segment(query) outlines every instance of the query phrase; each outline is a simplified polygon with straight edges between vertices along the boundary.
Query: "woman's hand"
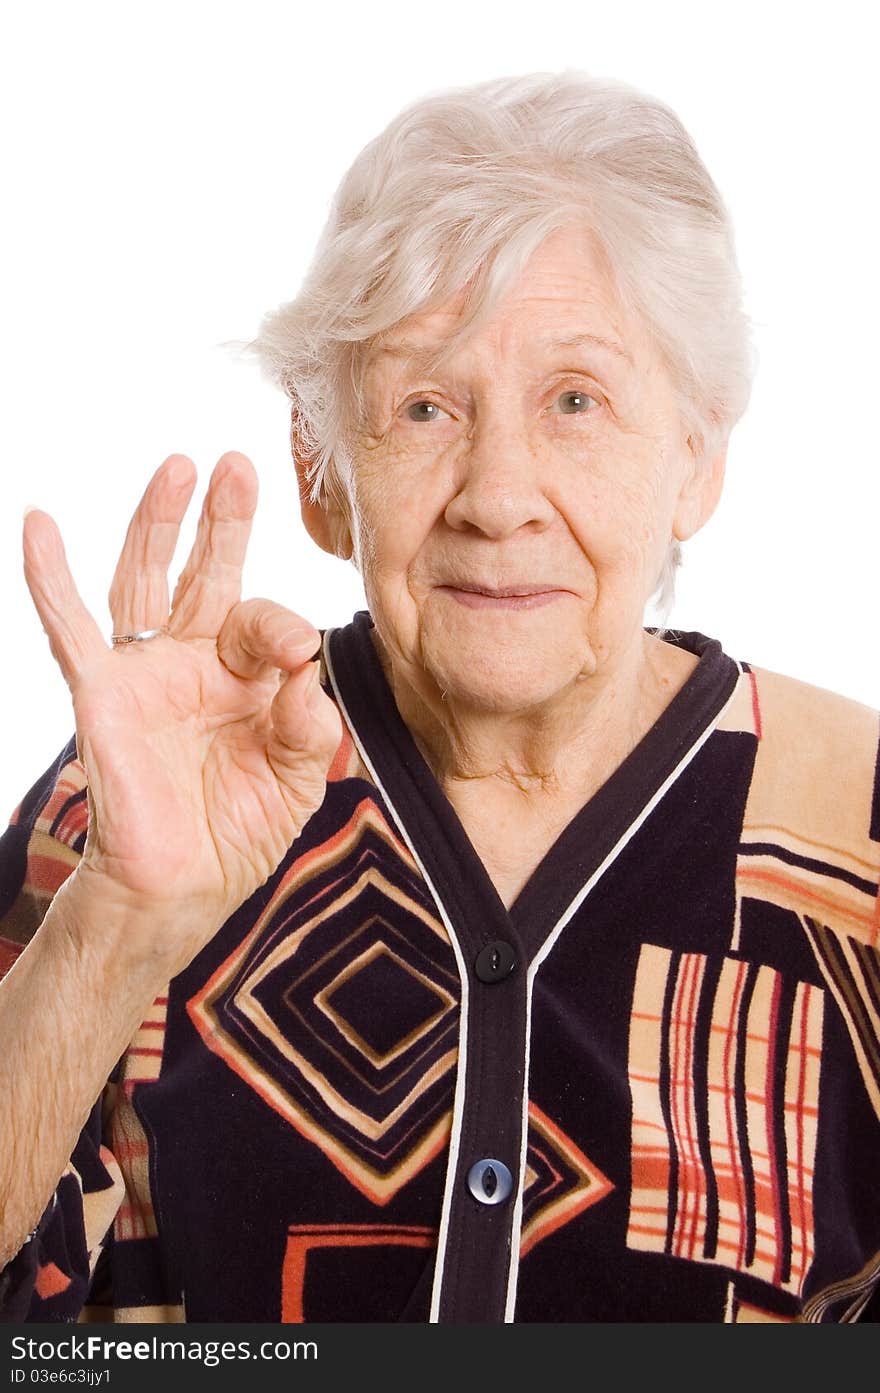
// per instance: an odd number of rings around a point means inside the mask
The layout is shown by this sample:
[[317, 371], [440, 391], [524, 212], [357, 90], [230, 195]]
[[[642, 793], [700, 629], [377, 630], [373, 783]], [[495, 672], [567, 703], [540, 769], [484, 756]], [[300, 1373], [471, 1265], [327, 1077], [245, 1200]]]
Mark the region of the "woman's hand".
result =
[[195, 466], [186, 456], [172, 455], [156, 470], [131, 520], [109, 595], [114, 634], [168, 626], [169, 635], [112, 648], [78, 595], [56, 524], [48, 514], [32, 509], [25, 518], [23, 536], [25, 577], [52, 651], [72, 692], [78, 751], [88, 775], [90, 819], [85, 851], [75, 875], [88, 884], [90, 894], [145, 912], [146, 935], [174, 935], [176, 922], [183, 942], [132, 944], [152, 953], [164, 950], [181, 969], [234, 910], [269, 876], [323, 799], [327, 771], [341, 736], [340, 716], [317, 682], [318, 633], [305, 619], [265, 599], [241, 600], [241, 576], [257, 498], [257, 474], [246, 456], [228, 452], [213, 470], [192, 549], [169, 605], [167, 572], [196, 482]]

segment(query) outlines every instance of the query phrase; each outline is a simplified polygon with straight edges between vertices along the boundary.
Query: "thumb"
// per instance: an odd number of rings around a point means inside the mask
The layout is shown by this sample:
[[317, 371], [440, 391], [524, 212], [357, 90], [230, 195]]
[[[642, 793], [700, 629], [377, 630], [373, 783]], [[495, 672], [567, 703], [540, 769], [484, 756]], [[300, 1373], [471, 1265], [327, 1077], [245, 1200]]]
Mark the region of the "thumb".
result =
[[271, 731], [267, 745], [267, 758], [279, 782], [282, 793], [299, 830], [323, 801], [328, 770], [342, 737], [342, 722], [336, 706], [323, 690], [319, 680], [319, 662], [308, 662], [287, 676], [279, 687], [270, 707]]

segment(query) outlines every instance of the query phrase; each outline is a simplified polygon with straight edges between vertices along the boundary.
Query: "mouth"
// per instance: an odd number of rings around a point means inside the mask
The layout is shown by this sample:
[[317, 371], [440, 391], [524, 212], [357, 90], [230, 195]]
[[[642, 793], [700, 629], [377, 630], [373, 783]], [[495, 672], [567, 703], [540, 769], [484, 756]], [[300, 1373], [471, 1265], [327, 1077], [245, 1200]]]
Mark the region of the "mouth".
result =
[[524, 582], [503, 586], [492, 586], [469, 582], [462, 582], [455, 585], [442, 585], [437, 588], [465, 607], [473, 608], [530, 609], [554, 602], [570, 592], [554, 585], [531, 582]]

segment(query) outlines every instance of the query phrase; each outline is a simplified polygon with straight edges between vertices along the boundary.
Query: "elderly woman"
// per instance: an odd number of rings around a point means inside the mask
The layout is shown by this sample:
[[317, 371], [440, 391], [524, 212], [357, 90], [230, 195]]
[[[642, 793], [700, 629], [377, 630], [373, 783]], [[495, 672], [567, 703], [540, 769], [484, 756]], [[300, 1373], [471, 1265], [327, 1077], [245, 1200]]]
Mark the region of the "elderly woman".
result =
[[728, 437], [747, 406], [752, 362], [728, 214], [689, 137], [667, 106], [624, 85], [570, 72], [522, 76], [434, 94], [404, 110], [346, 172], [298, 298], [265, 320], [253, 348], [289, 396], [303, 519], [316, 544], [358, 566], [369, 610], [324, 633], [270, 599], [241, 599], [240, 580], [258, 488], [251, 462], [227, 453], [213, 470], [192, 551], [169, 604], [166, 573], [196, 480], [192, 461], [174, 454], [153, 475], [130, 524], [110, 593], [112, 643], [80, 602], [53, 519], [33, 510], [23, 530], [28, 587], [73, 700], [76, 733], [13, 814], [1, 857], [9, 970], [0, 1015], [4, 1099], [2, 1296], [7, 1320], [258, 1321], [849, 1321], [868, 1318], [880, 1276], [879, 713], [833, 693], [734, 660], [710, 637], [645, 628], [646, 605], [659, 589], [667, 607], [680, 545], [706, 522], [720, 497]]

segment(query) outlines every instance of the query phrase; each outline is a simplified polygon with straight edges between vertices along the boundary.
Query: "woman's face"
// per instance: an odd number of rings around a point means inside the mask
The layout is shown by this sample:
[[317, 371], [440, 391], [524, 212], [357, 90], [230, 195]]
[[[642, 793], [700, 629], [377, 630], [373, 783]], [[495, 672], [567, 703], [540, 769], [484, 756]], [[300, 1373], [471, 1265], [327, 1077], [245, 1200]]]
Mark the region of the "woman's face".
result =
[[434, 705], [442, 698], [481, 711], [519, 713], [566, 693], [581, 678], [613, 673], [641, 636], [643, 616], [672, 536], [689, 536], [711, 513], [720, 485], [720, 464], [697, 467], [663, 365], [640, 326], [623, 318], [588, 232], [567, 229], [547, 237], [490, 321], [476, 328], [438, 373], [426, 374], [411, 351], [440, 346], [456, 323], [462, 301], [408, 320], [379, 338], [365, 368], [365, 413], [354, 438], [351, 503], [355, 551], [375, 627], [396, 672]]

